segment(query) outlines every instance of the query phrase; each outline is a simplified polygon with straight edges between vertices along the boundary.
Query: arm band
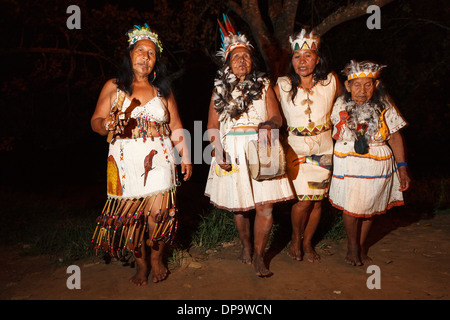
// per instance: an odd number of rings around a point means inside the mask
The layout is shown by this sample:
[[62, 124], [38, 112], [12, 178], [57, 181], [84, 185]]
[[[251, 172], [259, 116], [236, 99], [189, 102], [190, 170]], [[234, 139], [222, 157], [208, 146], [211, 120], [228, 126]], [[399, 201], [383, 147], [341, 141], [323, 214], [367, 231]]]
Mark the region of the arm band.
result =
[[405, 162], [400, 162], [398, 163], [397, 164], [397, 169], [403, 166], [408, 167], [407, 163]]

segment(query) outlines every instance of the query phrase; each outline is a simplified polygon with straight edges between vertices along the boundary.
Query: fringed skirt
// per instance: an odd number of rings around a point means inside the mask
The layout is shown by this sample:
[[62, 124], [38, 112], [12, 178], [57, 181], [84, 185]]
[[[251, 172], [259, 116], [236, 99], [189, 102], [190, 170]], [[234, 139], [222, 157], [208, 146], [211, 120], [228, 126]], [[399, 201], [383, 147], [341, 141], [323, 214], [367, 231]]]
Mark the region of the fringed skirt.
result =
[[212, 204], [219, 208], [237, 212], [248, 211], [254, 209], [256, 205], [260, 205], [268, 203], [275, 203], [288, 200], [293, 199], [294, 195], [289, 181], [286, 175], [269, 180], [257, 181], [251, 178], [247, 162], [246, 150], [249, 141], [258, 139], [258, 133], [253, 131], [251, 132], [231, 132], [227, 134], [224, 145], [224, 149], [230, 156], [232, 167], [231, 171], [226, 171], [220, 168], [213, 157], [209, 173], [205, 190], [205, 195], [209, 197]]
[[398, 191], [400, 184], [394, 158], [390, 147], [384, 143], [378, 143], [369, 145], [369, 151], [366, 155], [361, 155], [354, 152], [353, 142], [347, 141], [348, 142], [337, 141], [334, 153], [334, 167], [330, 191], [329, 198], [333, 206], [352, 216], [365, 218], [369, 218], [375, 215], [384, 213], [393, 206], [398, 206], [404, 204], [402, 192]]
[[[175, 191], [177, 184], [177, 176], [172, 144], [169, 138], [165, 137], [153, 137], [155, 138], [119, 139], [110, 145], [107, 163], [107, 194], [108, 198], [101, 214], [97, 219], [97, 224], [91, 242], [91, 246], [97, 254], [101, 249], [115, 257], [120, 257], [128, 252], [133, 252], [137, 258], [144, 243], [150, 246], [156, 241], [172, 241], [175, 234], [177, 225]], [[155, 226], [149, 235], [149, 224]]]

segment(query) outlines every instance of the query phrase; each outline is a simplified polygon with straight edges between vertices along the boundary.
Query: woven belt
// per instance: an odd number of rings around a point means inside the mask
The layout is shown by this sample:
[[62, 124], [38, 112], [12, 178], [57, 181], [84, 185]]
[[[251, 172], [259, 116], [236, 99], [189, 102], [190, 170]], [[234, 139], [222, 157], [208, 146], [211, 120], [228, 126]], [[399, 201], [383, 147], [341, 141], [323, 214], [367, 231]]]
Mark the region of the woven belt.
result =
[[313, 136], [318, 135], [327, 131], [331, 129], [331, 123], [326, 123], [326, 124], [318, 126], [313, 127], [315, 128], [310, 129], [307, 127], [289, 127], [288, 126], [287, 131], [297, 136]]

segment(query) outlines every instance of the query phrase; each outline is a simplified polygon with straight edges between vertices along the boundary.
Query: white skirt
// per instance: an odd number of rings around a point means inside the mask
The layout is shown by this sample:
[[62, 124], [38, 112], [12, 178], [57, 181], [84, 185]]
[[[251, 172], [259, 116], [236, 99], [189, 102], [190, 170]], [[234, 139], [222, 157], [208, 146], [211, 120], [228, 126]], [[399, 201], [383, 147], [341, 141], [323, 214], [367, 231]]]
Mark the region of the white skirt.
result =
[[172, 144], [169, 138], [160, 137], [154, 137], [154, 141], [150, 138], [124, 139], [117, 139], [114, 144], [110, 144], [108, 159], [107, 178], [107, 193], [109, 198], [130, 199], [144, 198], [157, 193], [173, 189], [176, 185], [176, 170]]
[[331, 171], [326, 168], [315, 163], [316, 161], [311, 160], [311, 156], [323, 156], [328, 157], [331, 166], [333, 150], [333, 141], [331, 137], [331, 131], [329, 130], [314, 136], [298, 136], [291, 134], [288, 137], [288, 144], [286, 152], [287, 164], [287, 171], [289, 178], [292, 182], [299, 201], [311, 201], [322, 200], [328, 193], [331, 175]]
[[336, 142], [334, 154], [334, 169], [330, 189], [329, 198], [333, 206], [352, 216], [368, 218], [378, 214], [382, 214], [392, 207], [404, 204], [402, 192], [398, 191], [400, 184], [394, 158], [390, 147], [384, 143], [380, 143], [369, 145], [369, 153], [365, 155], [360, 155], [354, 152], [354, 143], [349, 141], [343, 142], [339, 140]]
[[232, 132], [227, 134], [224, 145], [224, 149], [230, 155], [232, 167], [231, 171], [226, 171], [220, 168], [213, 157], [209, 173], [205, 190], [205, 195], [210, 197], [210, 202], [219, 208], [237, 212], [242, 211], [248, 211], [254, 209], [256, 205], [260, 205], [268, 203], [275, 203], [295, 198], [289, 181], [286, 175], [269, 180], [257, 181], [251, 178], [248, 167], [246, 151], [248, 142], [252, 140], [257, 140], [259, 135], [255, 132]]
[[[107, 163], [107, 200], [101, 214], [97, 219], [97, 224], [91, 241], [91, 245], [96, 253], [101, 249], [113, 256], [120, 258], [127, 251], [133, 252], [136, 256], [141, 255], [144, 244], [151, 245], [156, 241], [172, 241], [177, 229], [177, 220], [175, 199], [176, 183], [176, 168], [172, 144], [169, 138], [155, 137], [153, 141], [151, 138], [119, 139], [110, 145]], [[148, 234], [148, 219], [152, 219], [150, 212], [155, 208], [160, 208], [155, 217], [156, 224], [152, 234]]]

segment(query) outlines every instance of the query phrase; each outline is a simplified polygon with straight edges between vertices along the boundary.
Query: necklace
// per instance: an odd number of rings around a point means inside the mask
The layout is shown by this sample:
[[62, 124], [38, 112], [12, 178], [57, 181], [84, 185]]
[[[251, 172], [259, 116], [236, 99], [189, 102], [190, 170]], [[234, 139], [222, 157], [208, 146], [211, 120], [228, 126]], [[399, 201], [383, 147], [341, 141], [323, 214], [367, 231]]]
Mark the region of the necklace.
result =
[[311, 119], [311, 112], [312, 114], [311, 106], [313, 103], [313, 102], [310, 98], [314, 93], [312, 90], [315, 86], [317, 83], [315, 80], [312, 87], [308, 89], [301, 86], [299, 87], [302, 89], [306, 92], [307, 98], [300, 103], [303, 105], [307, 105], [307, 107], [305, 111], [304, 112], [307, 116], [308, 114], [308, 128], [312, 129], [313, 127], [314, 129], [315, 124]]
[[243, 91], [244, 87], [250, 83], [250, 81], [246, 80], [242, 80], [244, 81], [240, 81], [236, 86], [237, 89], [241, 91]]
[[[235, 118], [247, 110], [248, 107], [255, 101], [261, 98], [266, 79], [262, 73], [258, 73], [254, 71], [250, 73], [244, 81], [240, 81], [231, 71], [231, 67], [227, 66], [223, 69], [218, 70], [215, 80], [214, 98], [213, 96], [215, 110], [219, 113], [219, 121], [225, 120], [228, 118]], [[232, 93], [235, 87], [238, 90], [239, 94], [236, 98], [233, 98]]]

